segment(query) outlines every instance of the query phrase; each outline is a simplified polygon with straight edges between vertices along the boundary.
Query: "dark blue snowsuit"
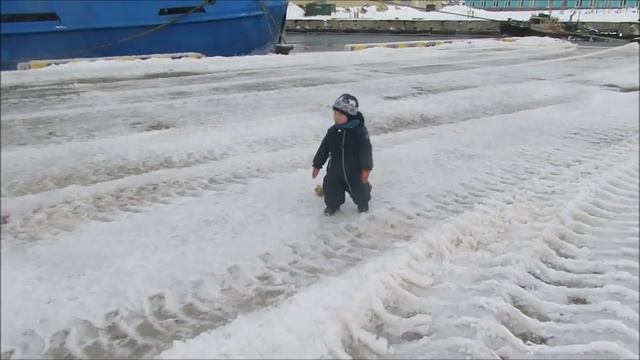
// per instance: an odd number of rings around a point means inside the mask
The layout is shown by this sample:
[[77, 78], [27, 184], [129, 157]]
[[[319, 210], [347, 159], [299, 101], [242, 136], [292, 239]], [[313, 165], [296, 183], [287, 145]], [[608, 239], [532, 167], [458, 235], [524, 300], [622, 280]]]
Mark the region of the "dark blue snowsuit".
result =
[[372, 148], [367, 130], [364, 123], [364, 116], [359, 112], [354, 116], [349, 116], [347, 123], [333, 126], [328, 130], [313, 160], [313, 167], [320, 169], [329, 157], [326, 175], [323, 182], [325, 203], [329, 209], [338, 209], [345, 201], [345, 191], [349, 193], [356, 204], [360, 208], [368, 208], [368, 203], [371, 197], [371, 184], [361, 182], [361, 171], [373, 169]]

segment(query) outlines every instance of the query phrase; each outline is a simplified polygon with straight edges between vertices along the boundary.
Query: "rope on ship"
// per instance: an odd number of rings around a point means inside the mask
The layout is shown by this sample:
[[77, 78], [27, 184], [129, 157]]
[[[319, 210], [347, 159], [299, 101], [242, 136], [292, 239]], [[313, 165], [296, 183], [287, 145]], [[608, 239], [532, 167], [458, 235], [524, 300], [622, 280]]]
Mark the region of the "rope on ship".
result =
[[[260, 6], [265, 15], [269, 20], [267, 25], [269, 29], [270, 34], [273, 39], [274, 36], [274, 32], [271, 24], [273, 24], [277, 30], [278, 29], [278, 25], [276, 20], [268, 6], [265, 0], [259, 0]], [[285, 36], [286, 11], [281, 26], [281, 30], [279, 31], [279, 35], [278, 44], [282, 44], [286, 46], [287, 42]]]
[[122, 43], [128, 42], [147, 35], [151, 34], [169, 26], [176, 23], [186, 17], [195, 12], [203, 9], [205, 5], [215, 2], [211, 0], [203, 0], [201, 4], [192, 8], [187, 12], [183, 13], [167, 22], [159, 25], [153, 28], [141, 32], [128, 37], [123, 38], [112, 42], [97, 46], [79, 50], [76, 53], [87, 51], [93, 51], [106, 48], [112, 47]]
[[[180, 15], [175, 17], [169, 21], [161, 24], [152, 28], [138, 33], [115, 41], [92, 47], [77, 50], [69, 53], [63, 57], [59, 58], [72, 58], [80, 54], [88, 52], [93, 52], [97, 50], [112, 47], [127, 42], [131, 41], [156, 32], [174, 24], [197, 11], [202, 10], [206, 4], [207, 5], [215, 3], [215, 0], [203, 0], [201, 4]], [[19, 63], [21, 62], [28, 61], [29, 59], [14, 60]]]

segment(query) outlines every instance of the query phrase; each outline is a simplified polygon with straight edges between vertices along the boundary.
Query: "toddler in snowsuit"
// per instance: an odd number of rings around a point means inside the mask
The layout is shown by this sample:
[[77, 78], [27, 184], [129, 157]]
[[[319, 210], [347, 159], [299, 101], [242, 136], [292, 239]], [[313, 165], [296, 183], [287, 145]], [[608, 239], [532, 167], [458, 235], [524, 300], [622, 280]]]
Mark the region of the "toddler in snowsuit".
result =
[[358, 212], [367, 212], [369, 208], [368, 204], [371, 197], [371, 186], [368, 181], [369, 175], [373, 167], [372, 154], [372, 148], [363, 115], [358, 110], [358, 101], [353, 95], [343, 94], [335, 102], [333, 106], [335, 125], [329, 128], [313, 160], [312, 178], [316, 178], [320, 170], [329, 157], [326, 175], [323, 181], [324, 199], [326, 206], [324, 213], [328, 215], [333, 215], [345, 201], [345, 191], [349, 193], [358, 208]]

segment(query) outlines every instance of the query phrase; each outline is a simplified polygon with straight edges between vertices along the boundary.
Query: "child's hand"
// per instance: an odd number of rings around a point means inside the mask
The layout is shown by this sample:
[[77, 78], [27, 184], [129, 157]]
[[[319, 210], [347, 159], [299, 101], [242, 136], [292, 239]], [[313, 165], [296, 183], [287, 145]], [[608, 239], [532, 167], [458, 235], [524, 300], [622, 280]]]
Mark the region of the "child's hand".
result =
[[368, 183], [368, 180], [371, 170], [362, 170], [361, 173], [361, 182], [364, 183]]
[[312, 174], [312, 178], [314, 179], [318, 176], [320, 169], [318, 168], [313, 167]]

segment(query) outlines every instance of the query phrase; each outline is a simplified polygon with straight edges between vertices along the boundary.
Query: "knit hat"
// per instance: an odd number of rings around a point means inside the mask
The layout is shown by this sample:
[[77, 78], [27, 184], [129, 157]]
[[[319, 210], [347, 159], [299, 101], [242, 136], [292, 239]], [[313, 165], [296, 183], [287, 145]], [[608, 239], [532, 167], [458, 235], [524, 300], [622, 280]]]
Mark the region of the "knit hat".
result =
[[349, 94], [343, 94], [334, 102], [333, 106], [333, 110], [339, 111], [348, 116], [353, 116], [357, 115], [358, 111], [358, 105], [359, 107], [358, 101], [355, 97]]

